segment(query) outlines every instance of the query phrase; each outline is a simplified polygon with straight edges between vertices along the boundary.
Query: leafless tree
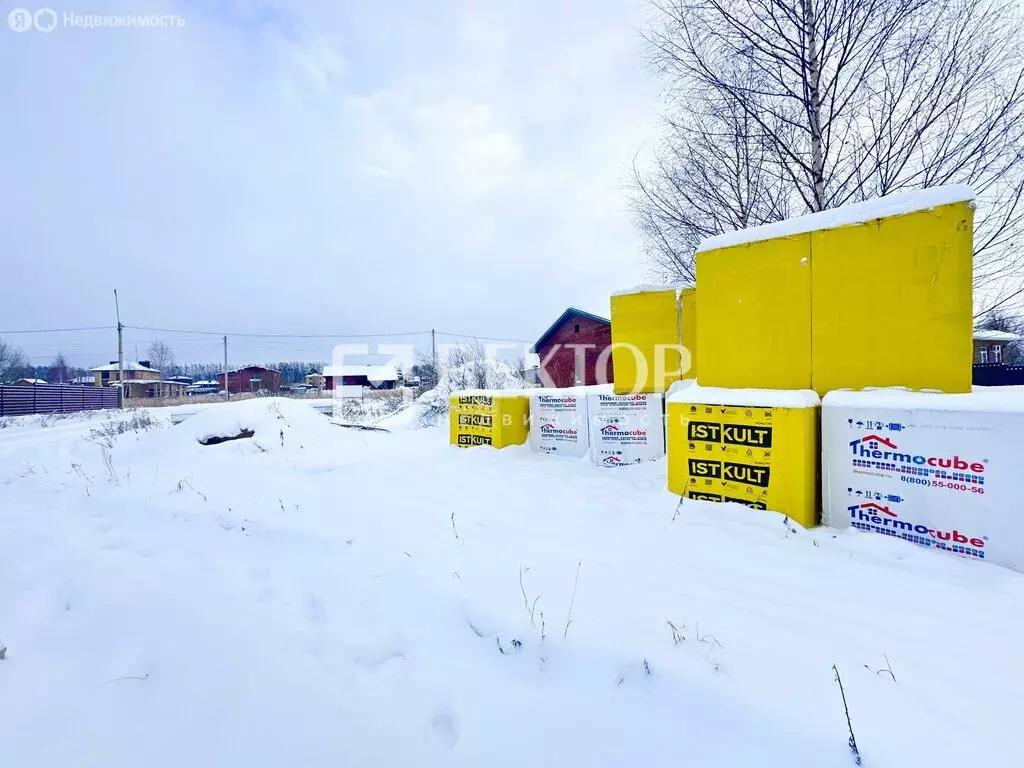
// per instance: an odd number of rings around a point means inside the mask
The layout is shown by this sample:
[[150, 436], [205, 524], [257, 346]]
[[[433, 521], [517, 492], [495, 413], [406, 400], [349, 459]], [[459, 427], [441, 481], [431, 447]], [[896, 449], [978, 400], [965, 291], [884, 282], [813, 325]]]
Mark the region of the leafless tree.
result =
[[62, 353], [59, 352], [50, 365], [47, 372], [47, 382], [53, 384], [62, 384], [71, 382], [75, 374], [71, 367]]
[[711, 91], [691, 97], [701, 107], [664, 115], [665, 134], [655, 153], [653, 173], [645, 173], [633, 162], [634, 212], [647, 245], [647, 252], [657, 273], [692, 286], [695, 281], [693, 253], [702, 239], [726, 230], [739, 229], [786, 217], [790, 214], [789, 189], [775, 172], [769, 145], [760, 126], [733, 100]]
[[693, 278], [693, 248], [707, 235], [904, 190], [950, 183], [968, 184], [979, 195], [975, 239], [975, 285], [980, 302], [990, 307], [1024, 291], [1024, 255], [1019, 246], [1024, 230], [1024, 64], [1022, 18], [1014, 0], [652, 0], [659, 20], [646, 34], [651, 65], [667, 78], [665, 134], [650, 172], [634, 174], [636, 216], [656, 268], [687, 281]]
[[154, 340], [149, 346], [147, 352], [150, 365], [157, 370], [161, 371], [163, 378], [174, 374], [174, 356], [173, 352], [168, 344], [161, 340]]
[[453, 391], [463, 389], [485, 389], [488, 385], [488, 361], [486, 351], [480, 341], [466, 341], [450, 348], [442, 363], [444, 371]]
[[21, 350], [7, 343], [0, 339], [0, 383], [10, 383], [28, 374], [29, 365], [28, 360]]

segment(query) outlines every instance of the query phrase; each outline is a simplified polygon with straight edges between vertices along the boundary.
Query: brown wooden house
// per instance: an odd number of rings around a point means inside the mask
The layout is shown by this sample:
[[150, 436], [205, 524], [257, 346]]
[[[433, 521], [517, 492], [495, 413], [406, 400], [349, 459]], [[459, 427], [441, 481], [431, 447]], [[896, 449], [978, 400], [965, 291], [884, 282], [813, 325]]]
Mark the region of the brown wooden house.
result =
[[227, 372], [227, 383], [225, 387], [225, 377], [224, 373], [218, 374], [218, 382], [221, 390], [227, 389], [231, 394], [262, 391], [277, 392], [281, 389], [282, 379], [280, 371], [256, 365], [252, 365]]

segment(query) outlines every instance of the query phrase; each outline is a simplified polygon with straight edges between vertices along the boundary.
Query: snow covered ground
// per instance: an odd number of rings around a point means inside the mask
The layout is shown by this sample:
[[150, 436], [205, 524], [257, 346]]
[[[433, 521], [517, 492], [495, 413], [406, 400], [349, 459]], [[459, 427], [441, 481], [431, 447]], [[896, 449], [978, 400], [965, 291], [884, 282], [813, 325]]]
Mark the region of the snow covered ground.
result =
[[[525, 449], [450, 449], [445, 428], [411, 429], [382, 433], [340, 428], [299, 400], [253, 400], [204, 409], [177, 426], [156, 410], [148, 427], [133, 414], [95, 414], [56, 420], [11, 420], [0, 432], [0, 635], [8, 657], [0, 663], [0, 766], [518, 766], [849, 766], [848, 733], [832, 664], [841, 672], [856, 738], [867, 767], [1017, 766], [1024, 756], [1016, 728], [1024, 703], [1024, 575], [878, 536], [791, 528], [774, 513], [677, 500], [665, 490], [664, 461], [609, 471], [580, 460], [533, 455]], [[196, 439], [241, 428], [253, 429], [254, 437], [204, 447]]]

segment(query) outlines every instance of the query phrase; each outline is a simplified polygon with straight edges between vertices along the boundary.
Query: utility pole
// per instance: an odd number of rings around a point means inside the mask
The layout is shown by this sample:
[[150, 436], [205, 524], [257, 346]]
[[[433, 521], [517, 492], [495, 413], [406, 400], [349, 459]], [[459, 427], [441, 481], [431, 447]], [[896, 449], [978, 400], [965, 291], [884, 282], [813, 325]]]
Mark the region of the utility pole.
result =
[[118, 347], [119, 358], [118, 359], [118, 384], [120, 395], [119, 400], [119, 404], [122, 408], [124, 404], [124, 366], [123, 343], [123, 326], [120, 319], [117, 289], [114, 289], [115, 304], [117, 319]]
[[225, 401], [229, 401], [230, 397], [228, 367], [228, 354], [227, 337], [225, 334], [223, 338], [224, 352], [224, 362], [223, 367], [224, 373], [225, 395]]
[[437, 386], [439, 378], [439, 373], [437, 367], [436, 338], [436, 334], [435, 329], [431, 329], [431, 344], [433, 380], [431, 383], [431, 389]]

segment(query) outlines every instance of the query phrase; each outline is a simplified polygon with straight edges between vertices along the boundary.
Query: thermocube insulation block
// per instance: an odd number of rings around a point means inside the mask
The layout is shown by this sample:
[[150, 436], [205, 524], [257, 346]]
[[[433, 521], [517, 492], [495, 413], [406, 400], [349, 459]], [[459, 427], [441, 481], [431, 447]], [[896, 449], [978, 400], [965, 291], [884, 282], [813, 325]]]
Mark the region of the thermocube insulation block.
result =
[[590, 425], [590, 451], [593, 464], [606, 467], [620, 467], [660, 458], [665, 455], [665, 444], [663, 396], [657, 393], [624, 395], [599, 393], [588, 395], [588, 410]]
[[585, 456], [589, 450], [589, 427], [587, 401], [587, 392], [585, 388], [567, 388], [563, 389], [540, 389], [530, 393], [530, 408], [531, 424], [529, 434], [529, 444], [532, 451], [540, 453], [577, 457]]
[[896, 537], [927, 547], [1024, 571], [1024, 515], [1020, 515], [1020, 458], [1024, 453], [1024, 393], [995, 389], [968, 394], [929, 394], [901, 390], [833, 391], [822, 400], [822, 472], [823, 522], [836, 528], [852, 526], [868, 533]]

